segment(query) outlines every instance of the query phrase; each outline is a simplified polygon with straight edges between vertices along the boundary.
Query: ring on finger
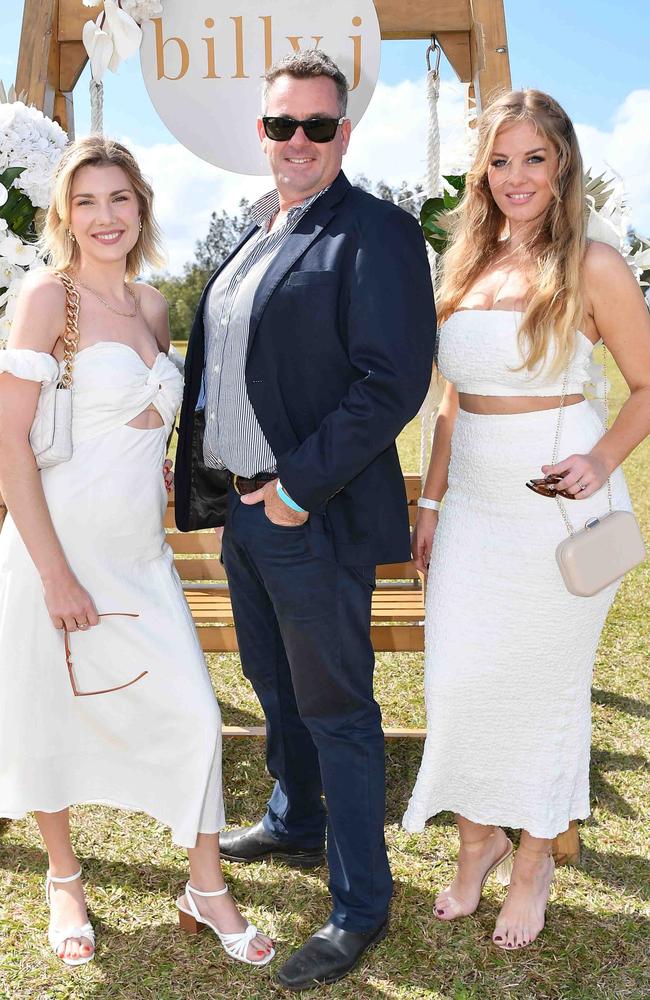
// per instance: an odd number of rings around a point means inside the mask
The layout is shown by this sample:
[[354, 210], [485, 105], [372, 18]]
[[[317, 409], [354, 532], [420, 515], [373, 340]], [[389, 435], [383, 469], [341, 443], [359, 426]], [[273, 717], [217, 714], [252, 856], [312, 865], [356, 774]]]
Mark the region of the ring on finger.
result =
[[80, 630], [84, 630], [88, 628], [89, 624], [86, 622], [81, 623], [77, 622], [78, 627]]
[[577, 484], [581, 492], [587, 488], [587, 484], [579, 480]]

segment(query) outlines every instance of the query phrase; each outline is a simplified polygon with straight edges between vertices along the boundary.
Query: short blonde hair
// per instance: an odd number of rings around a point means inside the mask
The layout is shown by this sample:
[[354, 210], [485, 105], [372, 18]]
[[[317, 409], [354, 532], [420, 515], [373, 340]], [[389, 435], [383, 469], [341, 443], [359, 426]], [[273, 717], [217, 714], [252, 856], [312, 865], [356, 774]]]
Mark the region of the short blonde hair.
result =
[[137, 242], [127, 255], [126, 270], [127, 280], [132, 280], [140, 274], [144, 267], [159, 268], [164, 265], [165, 259], [162, 247], [162, 235], [153, 213], [153, 189], [143, 176], [135, 158], [127, 148], [114, 140], [99, 136], [90, 136], [71, 143], [66, 149], [57, 169], [53, 196], [47, 211], [45, 224], [40, 243], [52, 266], [58, 270], [65, 270], [78, 264], [79, 256], [78, 244], [72, 239], [69, 232], [72, 184], [78, 170], [87, 166], [116, 166], [122, 169], [129, 179], [138, 200], [141, 222], [141, 229]]

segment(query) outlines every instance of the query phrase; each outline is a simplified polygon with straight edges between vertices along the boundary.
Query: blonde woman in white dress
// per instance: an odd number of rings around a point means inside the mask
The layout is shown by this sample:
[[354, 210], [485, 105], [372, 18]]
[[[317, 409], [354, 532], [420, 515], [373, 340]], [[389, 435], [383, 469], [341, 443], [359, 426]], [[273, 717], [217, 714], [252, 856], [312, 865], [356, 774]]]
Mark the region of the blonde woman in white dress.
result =
[[[9, 513], [0, 536], [0, 816], [18, 818], [33, 810], [48, 852], [47, 894], [51, 911], [49, 943], [67, 965], [80, 965], [94, 958], [94, 933], [87, 916], [80, 869], [70, 838], [68, 806], [94, 802], [147, 812], [171, 828], [174, 843], [189, 849], [190, 882], [178, 902], [181, 924], [187, 931], [210, 925], [232, 958], [262, 966], [273, 957], [272, 942], [246, 921], [227, 892], [220, 867], [218, 830], [224, 826], [221, 768], [221, 717], [163, 528], [166, 494], [163, 470], [166, 444], [182, 394], [182, 375], [168, 356], [170, 345], [166, 302], [154, 287], [131, 283], [143, 265], [159, 263], [158, 230], [152, 214], [152, 192], [130, 153], [120, 145], [94, 136], [71, 145], [63, 156], [44, 236], [56, 269], [68, 273], [80, 295], [79, 344], [73, 370], [73, 454], [71, 460], [38, 472], [28, 438], [42, 385], [60, 379], [67, 294], [59, 274], [48, 268], [27, 279], [21, 291], [7, 350], [0, 352], [0, 485]], [[93, 697], [75, 696], [73, 686], [84, 693], [118, 687], [142, 675], [133, 685]], [[68, 632], [74, 677], [68, 677], [63, 626]]]
[[[435, 916], [448, 921], [474, 912], [486, 877], [493, 871], [508, 877], [513, 848], [502, 827], [522, 829], [507, 896], [492, 938], [501, 949], [527, 947], [542, 930], [553, 869], [551, 842], [571, 821], [589, 816], [590, 684], [600, 633], [617, 587], [615, 583], [590, 599], [572, 596], [566, 589], [555, 560], [555, 548], [568, 535], [556, 502], [525, 489], [527, 479], [559, 474], [558, 490], [568, 491], [567, 513], [576, 527], [608, 509], [606, 480], [611, 477], [614, 508], [630, 509], [620, 464], [650, 431], [650, 316], [632, 272], [616, 249], [586, 240], [583, 168], [574, 129], [563, 109], [549, 96], [532, 90], [502, 95], [481, 115], [477, 153], [444, 262], [439, 300], [439, 370], [448, 382], [436, 427], [430, 464], [413, 539], [416, 566], [428, 573], [425, 684], [429, 731], [420, 772], [403, 822], [408, 831], [422, 830], [427, 819], [443, 809], [455, 812], [461, 841], [456, 877], [435, 899]], [[591, 351], [601, 340], [612, 353], [631, 392], [609, 432], [582, 391], [591, 378]], [[563, 390], [567, 393], [556, 465], [550, 466]]]

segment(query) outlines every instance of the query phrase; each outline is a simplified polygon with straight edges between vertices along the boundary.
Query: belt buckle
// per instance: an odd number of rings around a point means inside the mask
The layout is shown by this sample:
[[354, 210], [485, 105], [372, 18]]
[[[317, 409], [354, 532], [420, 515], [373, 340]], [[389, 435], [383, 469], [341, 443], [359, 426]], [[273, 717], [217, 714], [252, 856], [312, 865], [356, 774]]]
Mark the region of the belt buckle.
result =
[[233, 486], [238, 496], [242, 496], [238, 486], [238, 478], [239, 478], [237, 474], [233, 474]]

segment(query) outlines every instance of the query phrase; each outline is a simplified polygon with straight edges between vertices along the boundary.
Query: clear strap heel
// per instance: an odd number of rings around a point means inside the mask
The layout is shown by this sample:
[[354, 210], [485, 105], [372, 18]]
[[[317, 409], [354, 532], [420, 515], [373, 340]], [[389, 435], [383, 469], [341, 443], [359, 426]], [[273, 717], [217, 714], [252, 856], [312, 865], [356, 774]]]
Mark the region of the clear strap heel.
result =
[[183, 931], [194, 934], [199, 933], [206, 925], [216, 934], [229, 957], [247, 964], [258, 966], [264, 966], [270, 962], [276, 953], [274, 947], [260, 961], [253, 961], [247, 957], [248, 946], [258, 933], [257, 928], [249, 923], [244, 931], [235, 933], [222, 933], [212, 921], [200, 913], [193, 896], [206, 897], [214, 897], [224, 895], [229, 891], [227, 886], [220, 890], [208, 892], [203, 892], [191, 886], [188, 881], [185, 891], [186, 908], [180, 900], [176, 901], [179, 912], [179, 924]]
[[[485, 872], [482, 878], [480, 889], [482, 891], [488, 879], [493, 873], [497, 881], [504, 886], [509, 886], [512, 873], [514, 860], [514, 847], [508, 838], [505, 851]], [[441, 892], [436, 901], [436, 915], [441, 919], [449, 920], [470, 915], [473, 910], [468, 913], [462, 905], [448, 888]], [[438, 911], [439, 906], [444, 906], [447, 912], [442, 916]]]
[[[70, 939], [87, 939], [93, 947], [93, 951], [88, 956], [81, 956], [75, 959], [63, 957], [61, 959], [66, 965], [72, 967], [86, 964], [95, 958], [95, 934], [92, 925], [88, 922], [81, 926], [62, 929], [55, 927], [51, 915], [48, 933], [48, 939], [51, 947], [58, 957], [58, 951], [61, 945]], [[65, 877], [52, 876], [49, 869], [46, 876], [45, 887], [46, 902], [51, 909], [51, 889], [52, 885], [64, 884], [72, 882], [81, 877], [82, 872], [81, 867], [75, 874]]]

